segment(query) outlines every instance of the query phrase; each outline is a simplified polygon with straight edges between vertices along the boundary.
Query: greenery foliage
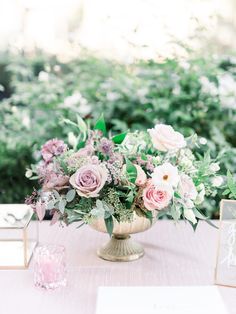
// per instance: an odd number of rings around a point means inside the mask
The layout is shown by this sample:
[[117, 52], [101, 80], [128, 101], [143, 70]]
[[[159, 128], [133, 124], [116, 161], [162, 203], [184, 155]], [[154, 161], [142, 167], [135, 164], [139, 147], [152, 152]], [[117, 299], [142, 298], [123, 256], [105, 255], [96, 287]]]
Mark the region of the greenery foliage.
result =
[[[38, 150], [46, 140], [56, 137], [73, 141], [71, 126], [64, 123], [65, 118], [76, 122], [76, 113], [88, 120], [98, 118], [103, 111], [108, 122], [107, 128], [119, 133], [124, 132], [127, 128], [131, 130], [148, 128], [159, 122], [170, 124], [177, 130], [187, 136], [197, 133], [207, 145], [201, 145], [202, 154], [207, 150], [206, 146], [210, 147], [212, 157], [215, 158], [218, 154], [222, 173], [226, 173], [227, 169], [234, 173], [236, 161], [236, 84], [235, 80], [236, 72], [236, 63], [234, 58], [224, 58], [218, 59], [214, 57], [206, 58], [201, 57], [190, 58], [186, 61], [173, 59], [154, 61], [138, 61], [132, 64], [121, 64], [111, 61], [99, 59], [87, 54], [69, 62], [62, 62], [53, 57], [46, 56], [40, 53], [35, 56], [17, 56], [6, 54], [1, 54], [0, 65], [0, 170], [1, 175], [0, 188], [0, 203], [23, 202], [26, 194], [30, 193], [33, 183], [28, 181], [25, 177], [25, 168], [39, 159], [38, 153], [32, 153]], [[218, 209], [217, 203], [220, 195], [216, 196], [215, 200], [204, 205], [210, 215]]]

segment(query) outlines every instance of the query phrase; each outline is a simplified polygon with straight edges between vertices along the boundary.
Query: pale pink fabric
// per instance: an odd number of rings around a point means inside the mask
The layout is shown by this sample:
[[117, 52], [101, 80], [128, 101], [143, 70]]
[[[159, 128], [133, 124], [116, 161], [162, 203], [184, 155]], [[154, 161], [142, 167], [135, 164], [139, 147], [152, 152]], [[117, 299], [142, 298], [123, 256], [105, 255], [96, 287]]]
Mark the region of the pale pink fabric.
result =
[[[96, 249], [108, 240], [108, 236], [93, 230], [88, 227], [77, 229], [75, 224], [63, 229], [56, 225], [51, 227], [47, 221], [40, 224], [40, 242], [49, 242], [63, 245], [67, 248], [68, 271], [68, 287], [52, 292], [39, 291], [34, 287], [32, 265], [29, 270], [15, 271], [0, 271], [0, 296], [1, 304], [0, 313], [9, 314], [43, 314], [79, 314], [95, 314], [97, 291], [98, 286], [143, 286], [153, 285], [160, 286], [189, 285], [213, 285], [214, 271], [218, 231], [202, 222], [195, 234], [190, 227], [183, 222], [176, 226], [170, 221], [158, 221], [153, 228], [141, 234], [133, 235], [135, 239], [141, 242], [145, 248], [145, 256], [136, 262], [124, 263], [114, 263], [103, 261], [96, 256]], [[236, 314], [236, 289], [219, 287], [219, 289], [230, 314]]]

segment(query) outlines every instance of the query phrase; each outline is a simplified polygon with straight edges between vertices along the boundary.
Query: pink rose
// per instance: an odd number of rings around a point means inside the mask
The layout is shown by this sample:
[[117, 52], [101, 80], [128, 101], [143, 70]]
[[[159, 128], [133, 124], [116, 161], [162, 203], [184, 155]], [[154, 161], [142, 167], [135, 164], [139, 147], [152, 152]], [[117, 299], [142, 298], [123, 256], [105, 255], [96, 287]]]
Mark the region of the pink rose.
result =
[[173, 191], [172, 187], [167, 184], [160, 184], [154, 185], [150, 179], [149, 182], [147, 186], [143, 191], [143, 199], [145, 208], [151, 211], [154, 210], [160, 210], [168, 206], [171, 200], [173, 195]]
[[46, 162], [50, 162], [54, 156], [58, 156], [65, 152], [67, 149], [67, 145], [61, 140], [56, 139], [52, 139], [48, 141], [42, 146], [41, 153], [43, 158]]
[[153, 146], [157, 149], [164, 152], [178, 149], [182, 148], [186, 146], [186, 142], [183, 135], [181, 133], [174, 131], [174, 129], [169, 125], [159, 124], [155, 126], [156, 127], [148, 130], [148, 131], [152, 140]]
[[80, 196], [89, 198], [92, 197], [98, 197], [100, 191], [103, 187], [108, 177], [108, 172], [106, 168], [102, 165], [97, 165], [89, 164], [83, 166], [76, 171], [76, 173], [72, 175], [69, 181], [71, 185], [75, 188], [77, 192]]
[[135, 165], [137, 172], [137, 177], [135, 183], [138, 186], [142, 186], [146, 183], [147, 179], [146, 173], [144, 171], [140, 166], [135, 164]]

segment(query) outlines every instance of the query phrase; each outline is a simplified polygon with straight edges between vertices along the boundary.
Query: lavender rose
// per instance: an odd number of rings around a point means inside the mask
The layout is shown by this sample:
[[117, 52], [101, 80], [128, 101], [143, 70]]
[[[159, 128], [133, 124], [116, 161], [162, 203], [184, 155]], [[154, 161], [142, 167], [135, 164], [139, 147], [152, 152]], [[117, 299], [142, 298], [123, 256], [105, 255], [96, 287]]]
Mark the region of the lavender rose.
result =
[[103, 187], [108, 177], [108, 173], [106, 168], [102, 165], [97, 165], [89, 164], [83, 166], [77, 170], [75, 174], [72, 175], [69, 181], [71, 185], [75, 188], [77, 192], [80, 196], [89, 198], [92, 197], [98, 197], [100, 191]]
[[61, 140], [56, 139], [52, 139], [48, 141], [42, 146], [41, 152], [43, 159], [47, 162], [51, 162], [53, 157], [56, 156], [58, 156], [65, 152], [67, 149], [67, 145]]

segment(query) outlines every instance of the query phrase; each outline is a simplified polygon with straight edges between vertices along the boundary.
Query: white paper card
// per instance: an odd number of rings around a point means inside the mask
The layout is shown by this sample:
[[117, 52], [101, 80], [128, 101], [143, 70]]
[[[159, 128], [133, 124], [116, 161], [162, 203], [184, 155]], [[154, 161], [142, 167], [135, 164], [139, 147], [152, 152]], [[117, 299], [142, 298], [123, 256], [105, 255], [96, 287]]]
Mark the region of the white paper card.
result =
[[211, 313], [218, 314], [227, 314], [223, 301], [217, 288], [213, 286], [180, 286], [176, 287], [99, 287], [96, 314], [207, 314]]

